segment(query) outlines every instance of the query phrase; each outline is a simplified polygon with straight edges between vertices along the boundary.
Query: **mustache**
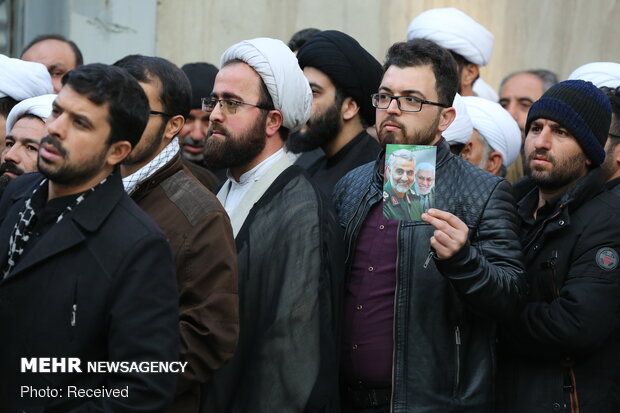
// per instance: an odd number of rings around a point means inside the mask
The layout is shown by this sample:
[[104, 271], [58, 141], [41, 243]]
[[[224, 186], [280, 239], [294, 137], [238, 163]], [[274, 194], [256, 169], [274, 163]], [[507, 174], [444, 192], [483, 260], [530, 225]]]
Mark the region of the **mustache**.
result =
[[203, 139], [199, 140], [195, 140], [191, 137], [190, 136], [186, 136], [182, 141], [182, 145], [186, 145], [196, 147], [204, 147], [204, 144], [205, 140]]
[[536, 156], [544, 158], [544, 159], [553, 164], [555, 163], [555, 161], [554, 157], [549, 154], [547, 150], [543, 149], [537, 149], [533, 151], [528, 155], [527, 160], [528, 162], [533, 160]]
[[45, 136], [47, 137], [42, 138], [40, 143], [41, 147], [43, 144], [48, 143], [54, 147], [63, 158], [67, 155], [67, 149], [63, 148], [59, 140], [50, 136], [50, 135]]
[[404, 130], [405, 129], [403, 124], [402, 123], [398, 121], [398, 119], [392, 115], [390, 115], [386, 117], [380, 125], [380, 129], [383, 128], [384, 124], [388, 122], [390, 122], [396, 125], [400, 128]]
[[0, 165], [0, 174], [3, 174], [4, 172], [8, 172], [12, 173], [16, 175], [20, 175], [24, 174], [24, 170], [18, 167], [14, 162], [10, 161], [7, 161], [1, 164]]
[[224, 128], [220, 127], [216, 127], [213, 123], [211, 123], [208, 129], [207, 135], [207, 139], [211, 137], [213, 132], [217, 132], [226, 136], [228, 136], [228, 132]]

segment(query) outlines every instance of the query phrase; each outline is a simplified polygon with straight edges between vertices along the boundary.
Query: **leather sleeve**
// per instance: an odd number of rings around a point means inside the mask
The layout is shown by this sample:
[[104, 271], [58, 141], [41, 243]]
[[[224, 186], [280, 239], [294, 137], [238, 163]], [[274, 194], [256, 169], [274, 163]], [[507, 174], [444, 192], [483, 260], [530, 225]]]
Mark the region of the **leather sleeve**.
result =
[[469, 223], [469, 242], [453, 257], [445, 260], [435, 259], [436, 266], [442, 274], [448, 278], [462, 300], [475, 311], [497, 320], [511, 319], [516, 317], [525, 298], [526, 284], [522, 263], [521, 247], [517, 234], [517, 222], [516, 208], [510, 190], [509, 182], [500, 179], [492, 190], [487, 202], [482, 207], [479, 223]]
[[188, 362], [191, 367], [180, 379], [178, 393], [182, 392], [184, 383], [188, 380], [195, 382], [208, 382], [216, 370], [233, 357], [239, 334], [239, 312], [236, 250], [228, 216], [222, 208], [209, 213], [187, 233], [181, 249], [177, 254], [182, 261], [181, 268], [177, 265], [179, 274], [181, 352], [181, 359]]

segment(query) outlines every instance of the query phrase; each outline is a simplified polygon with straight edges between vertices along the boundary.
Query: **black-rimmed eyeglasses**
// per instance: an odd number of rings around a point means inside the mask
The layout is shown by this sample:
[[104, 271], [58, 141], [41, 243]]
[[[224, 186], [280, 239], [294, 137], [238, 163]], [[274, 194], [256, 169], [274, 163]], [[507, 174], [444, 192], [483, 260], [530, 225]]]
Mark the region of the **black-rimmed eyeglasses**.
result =
[[404, 112], [417, 112], [421, 111], [424, 104], [434, 105], [446, 108], [450, 106], [441, 103], [429, 101], [413, 96], [397, 96], [381, 93], [376, 93], [371, 96], [373, 106], [378, 109], [387, 109], [393, 100], [397, 101], [398, 109]]
[[227, 115], [232, 115], [236, 113], [238, 109], [241, 105], [245, 105], [255, 107], [264, 110], [272, 110], [272, 108], [267, 107], [256, 104], [249, 103], [236, 100], [232, 99], [221, 99], [213, 97], [206, 97], [201, 99], [202, 103], [202, 112], [212, 112], [219, 101], [222, 112]]

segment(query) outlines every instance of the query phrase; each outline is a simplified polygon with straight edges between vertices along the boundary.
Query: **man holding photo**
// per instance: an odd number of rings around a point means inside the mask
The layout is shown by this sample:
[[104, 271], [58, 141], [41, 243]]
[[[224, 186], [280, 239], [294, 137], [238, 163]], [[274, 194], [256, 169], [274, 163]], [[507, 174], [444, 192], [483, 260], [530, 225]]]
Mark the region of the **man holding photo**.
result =
[[435, 197], [435, 206], [421, 216], [423, 222], [390, 221], [383, 218], [384, 158], [350, 171], [335, 187], [334, 201], [348, 246], [341, 351], [342, 400], [344, 412], [410, 412], [415, 411], [480, 412], [493, 410], [493, 386], [496, 323], [515, 316], [526, 293], [519, 243], [516, 233], [516, 213], [508, 182], [484, 172], [452, 154], [441, 134], [456, 116], [452, 105], [458, 85], [456, 64], [448, 51], [428, 40], [418, 39], [404, 43], [396, 43], [388, 51], [382, 82], [372, 101], [376, 109], [376, 125], [381, 144], [432, 145], [437, 146]]

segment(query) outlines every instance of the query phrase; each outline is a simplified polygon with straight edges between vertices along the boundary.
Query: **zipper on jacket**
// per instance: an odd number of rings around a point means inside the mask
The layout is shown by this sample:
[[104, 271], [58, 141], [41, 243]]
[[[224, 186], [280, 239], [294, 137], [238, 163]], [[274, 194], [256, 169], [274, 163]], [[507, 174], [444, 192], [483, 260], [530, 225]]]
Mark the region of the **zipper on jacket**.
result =
[[73, 295], [73, 299], [71, 315], [70, 324], [71, 328], [76, 326], [77, 312], [77, 304], [78, 288], [79, 276], [77, 276], [75, 281]]
[[458, 325], [454, 329], [455, 347], [455, 380], [453, 392], [453, 397], [457, 396], [460, 383], [460, 356], [461, 338], [460, 329]]
[[393, 343], [392, 366], [392, 382], [390, 402], [390, 412], [393, 412], [394, 393], [395, 385], [395, 376], [396, 354], [396, 322], [397, 298], [399, 282], [399, 277], [398, 270], [399, 266], [400, 250], [400, 238], [401, 222], [397, 227], [397, 246], [396, 269], [396, 281], [394, 298], [393, 309]]
[[434, 257], [435, 253], [431, 247], [429, 251], [429, 253], [423, 265], [423, 267], [425, 270], [428, 266], [432, 258]]

